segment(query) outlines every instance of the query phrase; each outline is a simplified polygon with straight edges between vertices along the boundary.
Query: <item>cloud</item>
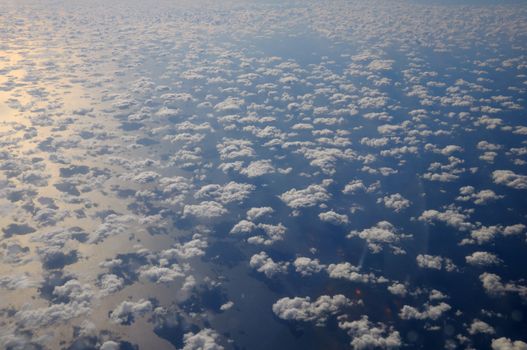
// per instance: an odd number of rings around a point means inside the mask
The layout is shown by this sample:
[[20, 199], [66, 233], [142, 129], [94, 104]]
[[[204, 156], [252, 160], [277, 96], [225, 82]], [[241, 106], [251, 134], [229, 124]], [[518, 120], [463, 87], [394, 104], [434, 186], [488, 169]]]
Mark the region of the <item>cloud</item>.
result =
[[437, 305], [432, 305], [428, 303], [424, 303], [424, 307], [421, 312], [416, 308], [408, 305], [404, 305], [400, 311], [399, 316], [401, 319], [408, 320], [414, 319], [421, 320], [425, 320], [429, 319], [432, 320], [436, 320], [440, 318], [443, 314], [451, 309], [450, 305], [444, 302], [442, 302]]
[[320, 263], [319, 259], [313, 259], [306, 257], [297, 257], [293, 263], [294, 266], [297, 273], [299, 273], [303, 276], [309, 276], [313, 274], [318, 273], [323, 270], [325, 270], [326, 266]]
[[336, 314], [353, 305], [355, 303], [343, 295], [339, 294], [333, 296], [325, 295], [318, 297], [315, 301], [311, 301], [311, 297], [300, 297], [288, 298], [286, 297], [278, 300], [273, 304], [272, 309], [276, 316], [282, 319], [287, 320], [310, 322], [315, 322], [317, 326], [323, 326], [328, 318], [329, 317]]
[[507, 186], [516, 189], [527, 189], [527, 176], [517, 174], [510, 170], [496, 170], [492, 172], [492, 176], [494, 183]]
[[482, 321], [477, 319], [474, 319], [471, 324], [468, 330], [469, 334], [474, 335], [479, 333], [488, 334], [495, 334], [495, 332], [494, 328], [485, 322]]
[[273, 208], [269, 207], [254, 207], [256, 208], [252, 208], [247, 211], [247, 219], [253, 221], [263, 216], [272, 214], [274, 212]]
[[504, 337], [500, 337], [502, 338], [492, 339], [491, 347], [492, 345], [492, 350], [527, 350], [527, 343], [526, 343], [520, 340], [514, 341], [513, 341], [509, 338]]
[[404, 210], [410, 206], [411, 202], [407, 199], [404, 198], [401, 194], [397, 193], [389, 196], [386, 196], [381, 199], [380, 197], [377, 202], [380, 203], [384, 203], [385, 207], [389, 208], [395, 211], [395, 212], [399, 212]]
[[196, 333], [185, 333], [183, 339], [184, 347], [183, 345], [183, 350], [222, 350], [225, 348], [218, 343], [220, 336], [217, 332], [209, 328], [205, 328]]
[[270, 160], [258, 160], [250, 163], [246, 168], [242, 168], [240, 171], [241, 174], [245, 175], [250, 178], [259, 177], [268, 174], [274, 173], [276, 170], [272, 164]]
[[461, 231], [465, 231], [470, 229], [474, 227], [474, 225], [468, 221], [469, 217], [465, 214], [459, 211], [459, 208], [448, 208], [442, 212], [435, 210], [426, 210], [420, 215], [418, 219], [428, 223], [432, 223], [436, 221], [442, 222], [449, 226], [453, 227]]
[[395, 283], [387, 287], [388, 290], [391, 294], [396, 295], [401, 297], [405, 297], [406, 296], [408, 292], [406, 287], [404, 284], [400, 283]]
[[255, 189], [255, 186], [250, 184], [238, 183], [232, 181], [224, 185], [212, 184], [203, 186], [202, 188], [195, 193], [194, 197], [198, 199], [211, 198], [223, 204], [227, 204], [233, 202], [241, 202], [249, 196], [251, 192]]
[[259, 272], [264, 273], [268, 278], [272, 278], [278, 274], [286, 274], [288, 269], [289, 263], [287, 262], [274, 262], [272, 258], [270, 258], [265, 252], [261, 252], [253, 255], [250, 260], [250, 266], [255, 269]]
[[[394, 226], [390, 223], [386, 221], [381, 221], [371, 227], [360, 231], [351, 231], [347, 237], [349, 238], [358, 237], [366, 241], [370, 250], [375, 253], [382, 251], [382, 246], [386, 244], [392, 247], [396, 247], [396, 244], [400, 242], [403, 239], [411, 237], [410, 235], [399, 234]], [[402, 253], [403, 251], [399, 248], [395, 248], [396, 253]]]
[[347, 225], [349, 221], [348, 216], [344, 214], [339, 214], [333, 211], [329, 211], [327, 212], [323, 212], [318, 215], [321, 221], [330, 223], [334, 225]]
[[456, 200], [461, 201], [468, 201], [472, 200], [475, 204], [480, 205], [484, 205], [505, 197], [501, 195], [497, 195], [494, 191], [490, 190], [484, 190], [476, 192], [474, 186], [465, 186], [460, 188], [460, 196], [457, 197]]
[[483, 285], [484, 290], [490, 295], [495, 296], [503, 296], [508, 293], [518, 293], [521, 297], [526, 298], [527, 296], [527, 287], [514, 282], [503, 283], [502, 278], [498, 275], [491, 273], [486, 272], [478, 276]]
[[331, 198], [331, 196], [323, 186], [317, 185], [311, 185], [304, 189], [300, 190], [294, 189], [287, 191], [280, 195], [280, 199], [288, 206], [294, 209], [296, 209], [314, 206], [321, 202], [325, 202]]
[[444, 269], [449, 272], [458, 270], [456, 266], [451, 259], [439, 256], [435, 256], [424, 254], [420, 254], [416, 257], [417, 265], [421, 268], [423, 268], [439, 270]]
[[149, 300], [141, 299], [136, 302], [128, 301], [124, 301], [119, 304], [110, 314], [110, 319], [114, 322], [120, 324], [128, 325], [134, 322], [134, 318], [145, 314], [153, 310], [153, 305]]
[[242, 220], [239, 222], [231, 229], [230, 234], [244, 234], [253, 232], [258, 227], [253, 222], [246, 220]]
[[330, 278], [343, 279], [353, 282], [362, 283], [381, 283], [387, 281], [382, 277], [376, 277], [373, 273], [365, 274], [359, 273], [360, 269], [358, 267], [351, 265], [349, 262], [347, 262], [336, 264], [331, 264], [326, 268]]
[[193, 216], [199, 219], [212, 219], [220, 217], [226, 214], [229, 211], [219, 203], [214, 201], [204, 201], [200, 203], [193, 205], [185, 205], [183, 209], [183, 216], [185, 217], [189, 216]]
[[475, 252], [470, 255], [465, 257], [467, 263], [474, 266], [478, 266], [482, 267], [484, 266], [499, 265], [503, 262], [494, 254], [487, 252], [477, 251], [479, 252]]
[[399, 332], [393, 329], [393, 327], [388, 327], [382, 323], [374, 323], [369, 320], [368, 316], [363, 315], [359, 320], [351, 321], [339, 320], [339, 328], [346, 330], [348, 334], [352, 339], [350, 344], [354, 350], [379, 349], [395, 349], [401, 347], [403, 344]]

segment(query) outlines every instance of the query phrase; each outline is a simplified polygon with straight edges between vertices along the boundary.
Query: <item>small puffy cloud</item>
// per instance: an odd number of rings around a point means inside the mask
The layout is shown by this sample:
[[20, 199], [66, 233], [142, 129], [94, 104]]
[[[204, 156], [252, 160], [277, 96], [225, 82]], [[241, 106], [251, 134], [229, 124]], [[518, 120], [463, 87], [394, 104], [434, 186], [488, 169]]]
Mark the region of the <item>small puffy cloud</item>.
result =
[[316, 205], [321, 202], [325, 202], [331, 198], [331, 196], [328, 192], [323, 186], [314, 184], [309, 186], [305, 189], [300, 190], [292, 189], [280, 195], [280, 198], [285, 204], [294, 209], [297, 209], [305, 207], [311, 207]]
[[247, 212], [247, 219], [253, 221], [263, 216], [272, 214], [274, 212], [273, 208], [269, 207], [256, 207], [249, 209]]
[[246, 241], [252, 244], [259, 244], [270, 245], [277, 241], [283, 240], [287, 229], [284, 225], [280, 223], [276, 225], [270, 224], [265, 224], [261, 223], [257, 225], [257, 228], [263, 231], [266, 235], [259, 235], [251, 237]]
[[497, 265], [501, 264], [502, 260], [500, 259], [494, 254], [488, 252], [478, 251], [479, 252], [475, 252], [470, 255], [465, 257], [467, 263], [474, 266], [486, 266]]
[[231, 181], [225, 185], [211, 184], [203, 186], [202, 188], [195, 193], [194, 197], [198, 199], [211, 198], [223, 204], [227, 204], [233, 202], [241, 202], [249, 196], [251, 192], [255, 189], [255, 186], [253, 185]]
[[374, 323], [369, 320], [368, 316], [363, 315], [359, 320], [353, 321], [346, 321], [341, 319], [339, 322], [339, 328], [346, 330], [348, 334], [352, 339], [350, 344], [354, 350], [381, 349], [395, 349], [402, 346], [402, 341], [399, 332], [390, 327], [388, 327], [382, 323]]
[[105, 341], [100, 347], [99, 350], [119, 350], [120, 348], [120, 344], [114, 341], [108, 340], [109, 341]]
[[170, 267], [160, 266], [155, 266], [143, 267], [140, 273], [140, 276], [146, 278], [151, 281], [157, 283], [169, 283], [175, 281], [176, 279], [184, 277], [185, 275], [182, 268], [178, 264], [174, 264]]
[[398, 212], [402, 211], [410, 206], [411, 202], [407, 199], [404, 198], [401, 194], [397, 193], [389, 196], [386, 196], [381, 199], [380, 197], [377, 202], [379, 203], [383, 203], [386, 207]]
[[370, 62], [367, 67], [370, 70], [376, 71], [385, 70], [390, 70], [395, 61], [391, 60], [387, 60], [375, 59]]
[[[398, 243], [404, 238], [408, 238], [412, 236], [410, 235], [399, 234], [394, 226], [390, 223], [386, 221], [380, 221], [375, 225], [369, 228], [365, 229], [361, 231], [351, 231], [347, 237], [350, 238], [354, 237], [358, 237], [366, 241], [370, 250], [375, 253], [382, 251], [382, 245], [385, 244], [389, 245], [393, 247]], [[395, 248], [396, 252], [402, 253], [401, 248]]]
[[525, 299], [527, 296], [527, 286], [521, 285], [515, 282], [503, 283], [500, 276], [492, 273], [485, 272], [478, 277], [482, 283], [485, 290], [487, 294], [494, 296], [502, 296], [508, 293], [516, 293]]
[[260, 253], [253, 255], [250, 260], [250, 266], [255, 269], [259, 272], [264, 273], [266, 277], [271, 278], [280, 273], [287, 273], [288, 268], [289, 264], [288, 262], [274, 262], [272, 258], [271, 258], [264, 252], [260, 252]]
[[460, 196], [457, 197], [456, 200], [461, 201], [470, 201], [472, 200], [475, 204], [480, 205], [484, 205], [488, 203], [505, 197], [501, 195], [497, 195], [494, 191], [490, 190], [484, 190], [476, 192], [474, 186], [465, 186], [460, 188]]
[[250, 178], [258, 177], [267, 174], [274, 173], [276, 170], [272, 164], [270, 160], [258, 160], [250, 163], [246, 168], [242, 168], [240, 171], [241, 174], [245, 175]]
[[469, 217], [465, 214], [461, 212], [456, 208], [449, 208], [442, 212], [435, 210], [426, 210], [420, 215], [418, 219], [425, 222], [430, 223], [437, 221], [442, 222], [449, 226], [453, 227], [461, 231], [465, 231], [471, 229], [474, 225], [468, 221]]
[[492, 348], [492, 350], [527, 350], [527, 343], [524, 342], [520, 340], [514, 341], [513, 342], [510, 338], [502, 337], [501, 338], [493, 339], [491, 344]]
[[101, 295], [108, 295], [116, 292], [123, 288], [124, 284], [124, 280], [116, 275], [112, 274], [105, 274], [99, 277], [99, 286]]
[[374, 283], [387, 282], [383, 277], [376, 277], [373, 273], [365, 274], [359, 272], [360, 268], [352, 265], [348, 262], [343, 262], [345, 263], [331, 264], [327, 267], [327, 272], [330, 278], [340, 279], [344, 279], [352, 282], [361, 283]]
[[143, 315], [151, 311], [153, 307], [151, 302], [149, 300], [141, 299], [137, 302], [127, 301], [123, 301], [112, 311], [110, 315], [110, 319], [114, 322], [120, 324], [129, 324], [133, 322], [135, 317]]
[[432, 269], [439, 270], [444, 269], [449, 272], [454, 271], [458, 268], [456, 266], [451, 259], [439, 256], [435, 256], [424, 254], [420, 254], [416, 257], [417, 265], [421, 268]]
[[318, 297], [315, 301], [311, 301], [311, 297], [300, 297], [288, 298], [286, 297], [278, 300], [273, 304], [272, 309], [276, 316], [282, 319], [309, 322], [315, 322], [319, 326], [323, 326], [327, 319], [331, 316], [341, 312], [355, 303], [343, 295], [339, 294], [334, 296], [324, 295]]
[[426, 302], [421, 312], [414, 307], [408, 305], [404, 305], [399, 314], [401, 319], [409, 320], [414, 319], [421, 320], [425, 320], [429, 319], [432, 320], [436, 320], [440, 318], [442, 314], [450, 310], [452, 306], [442, 301], [439, 305], [432, 305]]
[[214, 201], [204, 201], [200, 203], [192, 205], [186, 205], [183, 209], [183, 216], [185, 217], [189, 216], [193, 216], [200, 219], [209, 219], [216, 218], [220, 217], [224, 215], [229, 211], [225, 208], [219, 203]]
[[318, 215], [321, 221], [330, 223], [334, 225], [347, 225], [349, 221], [348, 216], [344, 214], [339, 214], [333, 211], [326, 211], [328, 212], [323, 212]]
[[494, 334], [495, 332], [494, 328], [485, 322], [482, 321], [477, 319], [474, 319], [468, 329], [469, 334], [474, 335], [479, 333], [490, 334]]
[[407, 295], [408, 291], [405, 285], [401, 283], [394, 283], [386, 288], [388, 289], [388, 290], [391, 294], [396, 295], [401, 297], [405, 297]]
[[219, 103], [214, 106], [214, 109], [219, 112], [230, 113], [235, 113], [239, 112], [244, 104], [244, 100], [237, 98], [230, 97]]
[[317, 273], [325, 269], [325, 265], [321, 264], [318, 259], [313, 259], [306, 257], [297, 257], [293, 263], [294, 266], [297, 273], [299, 273], [303, 276], [309, 276], [313, 274]]
[[527, 176], [523, 175], [517, 174], [510, 170], [495, 170], [492, 174], [492, 176], [494, 183], [504, 185], [516, 189], [527, 189]]
[[505, 226], [498, 225], [492, 226], [483, 226], [478, 228], [471, 231], [470, 239], [464, 239], [461, 244], [476, 243], [481, 244], [494, 240], [495, 236], [499, 234], [505, 236], [518, 235], [525, 231], [526, 226], [523, 224], [513, 224], [515, 225]]
[[250, 233], [256, 229], [258, 227], [251, 221], [246, 220], [242, 220], [239, 222], [231, 229], [230, 234], [243, 234]]
[[184, 334], [183, 339], [184, 346], [182, 350], [223, 350], [224, 348], [222, 345], [218, 344], [220, 336], [217, 332], [209, 328], [201, 329], [198, 333], [191, 333], [191, 332]]

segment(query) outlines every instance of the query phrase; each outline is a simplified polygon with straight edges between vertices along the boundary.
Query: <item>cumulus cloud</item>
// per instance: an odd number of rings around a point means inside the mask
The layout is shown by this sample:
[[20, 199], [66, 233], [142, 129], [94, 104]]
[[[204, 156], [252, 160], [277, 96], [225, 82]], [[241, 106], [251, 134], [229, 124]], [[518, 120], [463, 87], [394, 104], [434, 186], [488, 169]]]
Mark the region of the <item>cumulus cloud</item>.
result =
[[382, 251], [382, 245], [388, 245], [395, 249], [396, 253], [404, 253], [401, 249], [396, 247], [396, 244], [400, 242], [403, 239], [411, 237], [411, 235], [400, 234], [392, 224], [386, 221], [380, 221], [375, 225], [361, 231], [351, 231], [347, 238], [358, 237], [366, 241], [370, 250], [375, 253]]
[[274, 212], [273, 208], [269, 207], [254, 207], [256, 208], [252, 208], [247, 211], [247, 219], [253, 221], [264, 216], [272, 214]]
[[350, 344], [354, 350], [379, 349], [395, 349], [401, 347], [403, 344], [399, 332], [393, 329], [393, 327], [389, 327], [382, 323], [374, 323], [369, 320], [368, 316], [363, 315], [359, 320], [352, 321], [340, 320], [339, 323], [339, 328], [346, 330], [348, 334], [352, 339]]
[[271, 258], [264, 252], [260, 252], [260, 253], [253, 255], [250, 260], [250, 266], [255, 269], [259, 272], [264, 273], [266, 277], [271, 278], [280, 273], [286, 274], [288, 269], [289, 263], [287, 262], [276, 262]]
[[229, 211], [225, 208], [219, 203], [214, 201], [204, 201], [200, 203], [192, 205], [185, 205], [183, 212], [183, 216], [185, 217], [189, 216], [193, 216], [200, 219], [212, 219], [220, 217], [224, 215]]
[[348, 262], [343, 262], [345, 263], [331, 264], [327, 267], [327, 271], [330, 278], [340, 279], [344, 279], [352, 282], [361, 283], [375, 283], [388, 282], [385, 278], [381, 277], [377, 277], [372, 273], [360, 273], [360, 268], [354, 266]]
[[347, 215], [343, 214], [339, 214], [333, 211], [329, 211], [327, 212], [323, 212], [318, 215], [321, 221], [330, 223], [336, 225], [347, 225], [349, 220]]
[[328, 318], [331, 316], [341, 312], [355, 303], [343, 295], [338, 294], [333, 296], [323, 295], [312, 301], [310, 297], [299, 297], [287, 298], [287, 297], [277, 300], [272, 307], [273, 312], [280, 318], [285, 320], [289, 320], [309, 322], [315, 322], [317, 326], [323, 326]]
[[450, 272], [452, 271], [456, 271], [457, 269], [456, 265], [452, 261], [451, 259], [443, 257], [424, 254], [420, 254], [416, 256], [417, 265], [421, 268], [440, 270], [443, 269]]
[[301, 274], [303, 276], [309, 276], [313, 274], [317, 273], [325, 269], [327, 267], [320, 263], [319, 259], [313, 259], [306, 257], [297, 257], [293, 263], [294, 266], [297, 273]]
[[420, 215], [418, 219], [428, 223], [432, 223], [437, 221], [442, 222], [447, 225], [455, 228], [461, 231], [465, 231], [470, 229], [475, 226], [469, 221], [469, 216], [463, 213], [457, 208], [448, 208], [442, 212], [435, 210], [426, 210]]
[[508, 293], [516, 293], [525, 299], [527, 296], [527, 286], [522, 285], [515, 282], [502, 283], [502, 278], [498, 275], [491, 273], [485, 272], [478, 277], [482, 283], [484, 289], [489, 295], [496, 296], [502, 296]]
[[494, 254], [488, 252], [478, 251], [479, 252], [475, 252], [470, 255], [465, 257], [467, 263], [474, 266], [481, 266], [481, 267], [485, 266], [498, 265], [502, 263], [502, 260], [500, 259]]
[[389, 196], [386, 196], [381, 199], [380, 197], [377, 202], [379, 203], [383, 203], [386, 207], [395, 211], [395, 212], [399, 212], [404, 210], [410, 206], [411, 202], [407, 199], [404, 198], [401, 194], [397, 193]]
[[436, 320], [440, 318], [443, 314], [451, 309], [450, 305], [444, 302], [442, 302], [437, 305], [432, 305], [428, 303], [425, 303], [421, 311], [414, 307], [408, 305], [404, 305], [399, 314], [400, 318], [406, 320], [416, 319], [419, 320], [425, 320], [429, 319], [432, 320]]
[[149, 300], [141, 299], [136, 302], [130, 301], [124, 301], [119, 304], [111, 313], [109, 317], [114, 322], [120, 324], [129, 324], [133, 322], [135, 317], [141, 316], [153, 310], [153, 305]]
[[504, 337], [500, 337], [502, 338], [492, 339], [491, 345], [493, 350], [527, 350], [527, 343], [523, 342], [524, 341], [518, 340], [514, 341], [509, 338]]
[[472, 201], [478, 205], [484, 205], [505, 197], [501, 195], [497, 195], [494, 191], [490, 190], [484, 190], [476, 192], [474, 186], [465, 186], [460, 188], [460, 196], [457, 197], [456, 200], [461, 201]]
[[222, 350], [225, 348], [219, 344], [220, 336], [217, 332], [209, 328], [205, 328], [196, 333], [185, 333], [183, 337], [183, 344], [184, 342], [183, 350]]
[[283, 193], [280, 198], [285, 204], [294, 209], [296, 209], [315, 206], [319, 203], [329, 200], [331, 196], [328, 192], [323, 186], [314, 184], [309, 186], [305, 189], [300, 190], [292, 189]]
[[517, 174], [510, 170], [496, 170], [492, 172], [492, 176], [494, 183], [507, 186], [516, 189], [521, 189], [519, 190], [527, 189], [527, 176], [523, 175]]
[[476, 319], [474, 319], [468, 329], [469, 334], [473, 335], [476, 334], [480, 333], [487, 334], [495, 334], [495, 332], [494, 328], [487, 323], [483, 321]]

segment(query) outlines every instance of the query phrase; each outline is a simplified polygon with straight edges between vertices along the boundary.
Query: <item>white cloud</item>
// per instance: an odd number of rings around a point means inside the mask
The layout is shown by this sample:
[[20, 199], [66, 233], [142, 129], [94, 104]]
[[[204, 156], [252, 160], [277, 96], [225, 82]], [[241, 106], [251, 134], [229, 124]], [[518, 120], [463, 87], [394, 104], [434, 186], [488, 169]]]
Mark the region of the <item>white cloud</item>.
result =
[[313, 274], [317, 273], [325, 269], [325, 265], [321, 264], [318, 259], [313, 259], [306, 257], [297, 257], [293, 263], [295, 267], [296, 272], [301, 274], [303, 276], [309, 276]]
[[385, 207], [392, 209], [396, 212], [398, 212], [402, 211], [410, 206], [411, 202], [400, 194], [396, 193], [389, 196], [386, 196], [381, 199], [379, 198], [377, 202], [380, 203], [384, 203]]
[[125, 324], [133, 322], [134, 317], [140, 316], [152, 311], [153, 305], [149, 300], [141, 299], [136, 302], [128, 301], [124, 301], [119, 304], [110, 314], [110, 318], [113, 322], [121, 324]]
[[247, 211], [247, 219], [253, 221], [263, 216], [272, 214], [274, 212], [273, 208], [269, 207], [254, 207], [256, 208], [252, 208]]
[[456, 266], [451, 259], [439, 256], [435, 256], [424, 254], [420, 254], [416, 257], [417, 265], [421, 268], [434, 269], [439, 270], [444, 269], [449, 272], [457, 270]]
[[184, 334], [183, 341], [184, 345], [182, 350], [222, 350], [225, 348], [218, 343], [220, 336], [217, 332], [209, 328], [205, 328], [200, 330], [197, 334], [191, 333], [191, 332]]
[[478, 251], [479, 252], [475, 252], [470, 255], [465, 257], [467, 263], [474, 266], [485, 266], [498, 265], [502, 263], [502, 260], [500, 259], [494, 254], [488, 252]]
[[309, 186], [305, 189], [300, 190], [292, 189], [280, 195], [280, 198], [285, 204], [294, 209], [297, 209], [305, 207], [311, 207], [316, 205], [321, 202], [325, 202], [331, 198], [331, 196], [323, 186], [313, 184]]
[[287, 262], [274, 262], [272, 258], [270, 258], [265, 252], [261, 252], [253, 255], [250, 260], [250, 266], [255, 269], [259, 272], [264, 273], [266, 277], [271, 278], [278, 274], [286, 274], [288, 269], [289, 263]]
[[340, 320], [339, 324], [339, 328], [346, 330], [348, 334], [352, 339], [350, 344], [354, 350], [379, 349], [395, 349], [401, 347], [403, 344], [399, 332], [390, 327], [388, 327], [382, 323], [372, 323], [367, 316], [363, 315], [359, 320], [351, 321]]
[[200, 203], [193, 205], [185, 205], [183, 212], [183, 216], [185, 217], [189, 216], [193, 216], [197, 218], [205, 219], [209, 218], [211, 219], [220, 217], [224, 215], [228, 212], [220, 203], [213, 201], [204, 201]]
[[[399, 234], [394, 226], [390, 223], [386, 221], [381, 221], [371, 227], [360, 231], [351, 231], [347, 237], [350, 238], [354, 237], [358, 237], [366, 241], [370, 250], [375, 253], [382, 251], [382, 245], [385, 244], [389, 245], [393, 247], [403, 239], [411, 237], [410, 235]], [[397, 248], [395, 252], [402, 253], [401, 249]]]
[[339, 294], [333, 296], [325, 295], [318, 297], [315, 301], [311, 301], [311, 297], [305, 297], [283, 298], [276, 301], [272, 307], [273, 312], [280, 318], [286, 320], [291, 320], [309, 322], [315, 322], [319, 326], [323, 326], [326, 321], [330, 316], [341, 312], [355, 303], [343, 295]]
[[401, 319], [409, 320], [413, 319], [424, 320], [428, 319], [432, 320], [436, 320], [440, 318], [443, 314], [451, 309], [450, 305], [442, 301], [439, 305], [432, 305], [428, 303], [424, 303], [424, 307], [421, 312], [416, 308], [408, 305], [404, 305], [399, 314]]
[[489, 334], [495, 334], [495, 332], [494, 328], [485, 322], [482, 321], [477, 319], [474, 319], [471, 324], [468, 330], [469, 334], [473, 335], [476, 334], [480, 333]]
[[492, 345], [492, 350], [527, 350], [527, 343], [526, 343], [520, 340], [514, 341], [513, 341], [509, 338], [504, 337], [500, 337], [502, 338], [492, 339], [491, 347]]
[[344, 214], [339, 214], [333, 211], [326, 211], [328, 212], [323, 212], [318, 215], [321, 221], [330, 223], [336, 225], [347, 225], [349, 221], [348, 216]]
[[494, 183], [504, 185], [516, 189], [527, 189], [527, 176], [523, 175], [517, 174], [510, 170], [495, 170], [492, 174], [492, 176]]

